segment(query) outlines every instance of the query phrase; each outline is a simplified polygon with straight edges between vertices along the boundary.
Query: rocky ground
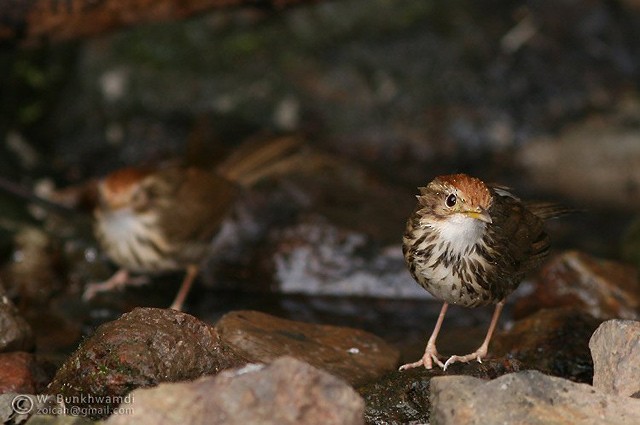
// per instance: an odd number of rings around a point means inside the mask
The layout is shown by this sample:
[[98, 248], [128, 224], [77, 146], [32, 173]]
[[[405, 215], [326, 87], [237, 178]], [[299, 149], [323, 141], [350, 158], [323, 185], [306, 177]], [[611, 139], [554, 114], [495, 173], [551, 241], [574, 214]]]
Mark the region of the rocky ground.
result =
[[[568, 251], [551, 259], [535, 280], [533, 291], [516, 302], [515, 311], [541, 298], [552, 304], [527, 313], [495, 337], [489, 358], [482, 363], [455, 364], [446, 369], [398, 371], [402, 353], [380, 337], [360, 329], [291, 321], [256, 311], [242, 310], [228, 312], [212, 326], [187, 313], [155, 308], [138, 308], [98, 327], [57, 369], [48, 368], [32, 351], [34, 334], [7, 297], [2, 310], [3, 342], [0, 411], [5, 422], [26, 423], [54, 423], [46, 415], [65, 413], [71, 422], [81, 416], [95, 420], [107, 418], [107, 423], [371, 423], [434, 423], [443, 424], [536, 423], [633, 424], [640, 420], [640, 369], [640, 308], [640, 282], [632, 272], [619, 279], [602, 271], [624, 270], [624, 265]], [[556, 294], [569, 275], [576, 284], [568, 296]], [[578, 287], [578, 282], [597, 282], [600, 292]], [[581, 296], [590, 298], [587, 306], [575, 301]], [[621, 315], [628, 319], [610, 319]]]
[[[84, 40], [29, 49], [11, 46], [0, 49], [0, 129], [4, 142], [0, 147], [0, 419], [17, 423], [92, 423], [98, 420], [117, 423], [423, 423], [446, 424], [537, 423], [640, 424], [638, 364], [640, 353], [640, 222], [637, 217], [640, 181], [639, 10], [637, 2], [491, 2], [489, 7], [473, 1], [345, 0], [307, 4], [284, 10], [261, 8], [222, 9], [184, 21], [143, 25]], [[292, 134], [308, 147], [309, 159], [323, 164], [263, 182], [238, 200], [228, 244], [208, 261], [182, 313], [167, 309], [182, 275], [153, 276], [149, 285], [99, 295], [88, 303], [80, 298], [86, 283], [107, 278], [115, 269], [93, 239], [90, 214], [42, 205], [33, 194], [48, 196], [58, 188], [77, 185], [123, 165], [147, 164], [175, 158], [208, 168], [254, 135]], [[399, 364], [419, 358], [440, 306], [412, 280], [403, 263], [399, 241], [417, 189], [437, 174], [461, 171], [510, 186], [525, 199], [553, 199], [580, 211], [547, 224], [554, 252], [511, 296], [485, 363], [453, 364], [449, 369], [397, 371]], [[477, 348], [490, 319], [490, 309], [450, 309], [439, 342], [441, 353], [460, 354]]]

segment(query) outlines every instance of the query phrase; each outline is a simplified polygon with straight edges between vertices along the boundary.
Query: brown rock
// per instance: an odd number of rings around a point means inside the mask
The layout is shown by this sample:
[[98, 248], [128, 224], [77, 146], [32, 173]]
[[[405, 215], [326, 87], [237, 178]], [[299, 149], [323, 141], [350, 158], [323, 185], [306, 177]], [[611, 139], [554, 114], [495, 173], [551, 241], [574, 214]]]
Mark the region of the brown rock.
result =
[[589, 343], [594, 365], [594, 372], [593, 383], [594, 387], [604, 392], [616, 395], [632, 396], [640, 392], [640, 322], [634, 321], [611, 320], [601, 324], [593, 335]]
[[544, 425], [598, 425], [607, 424], [630, 425], [640, 423], [640, 400], [617, 397], [599, 392], [589, 385], [576, 383], [556, 377], [547, 376], [537, 371], [524, 371], [503, 376], [488, 382], [477, 378], [458, 376], [437, 377], [431, 380], [431, 422], [440, 425], [454, 424], [458, 425], [513, 424]]
[[155, 388], [135, 390], [131, 395], [130, 402], [120, 406], [120, 410], [105, 422], [110, 425], [135, 423], [140, 424], [244, 424], [310, 424], [326, 425], [337, 424], [362, 424], [364, 404], [362, 398], [342, 380], [293, 358], [283, 357], [266, 366], [251, 364], [240, 369], [225, 371], [214, 377], [205, 377], [193, 382], [162, 384]]
[[539, 311], [532, 315], [518, 321], [514, 325], [509, 331], [496, 335], [491, 350], [493, 356], [501, 357], [505, 356], [519, 360], [527, 367], [539, 370], [549, 374], [566, 378], [579, 382], [591, 383], [593, 374], [593, 365], [588, 347], [588, 342], [591, 336], [601, 322], [587, 313], [574, 309], [550, 309]]
[[296, 322], [279, 318], [255, 311], [235, 311], [224, 316], [216, 323], [215, 328], [223, 345], [233, 352], [252, 362], [268, 363], [281, 356], [292, 356], [341, 378], [354, 385], [360, 385], [396, 368], [399, 360], [399, 352], [378, 337], [362, 330], [340, 327]]
[[25, 352], [14, 352], [10, 353], [0, 353], [0, 394], [9, 393], [9, 392], [35, 394], [37, 389], [36, 378], [33, 374], [37, 367], [33, 355]]
[[464, 363], [454, 363], [445, 371], [439, 368], [429, 370], [422, 368], [411, 369], [403, 372], [395, 371], [365, 386], [358, 388], [358, 392], [362, 395], [365, 401], [365, 422], [371, 424], [429, 423], [430, 406], [429, 401], [430, 392], [429, 385], [430, 379], [437, 376], [458, 375], [465, 375], [477, 377], [483, 379], [493, 379], [504, 374], [521, 370], [521, 364], [515, 360], [488, 360], [481, 363], [476, 362]]
[[[218, 336], [213, 328], [190, 315], [173, 310], [146, 308], [137, 308], [114, 321], [104, 324], [73, 353], [58, 371], [47, 391], [48, 394], [64, 396], [67, 405], [94, 408], [102, 413], [96, 417], [107, 415], [128, 392], [135, 388], [153, 386], [160, 382], [190, 380], [208, 374], [214, 374], [224, 369], [246, 363], [243, 359], [227, 351], [219, 344]], [[109, 403], [103, 403], [96, 397], [111, 396]]]
[[24, 351], [28, 351], [32, 349], [34, 345], [33, 333], [30, 326], [20, 315], [17, 309], [5, 294], [4, 289], [0, 287], [0, 352]]
[[569, 251], [556, 256], [547, 262], [534, 282], [534, 290], [532, 294], [517, 301], [514, 308], [514, 314], [516, 318], [525, 316], [543, 308], [548, 308], [569, 306], [584, 310], [601, 319], [616, 318], [635, 319], [640, 318], [640, 283], [637, 268], [613, 261], [599, 259], [576, 251]]
[[[190, 380], [251, 362], [269, 362], [283, 355], [292, 355], [353, 383], [363, 383], [395, 368], [400, 354], [379, 338], [360, 330], [302, 323], [281, 319], [261, 313], [248, 311], [233, 312], [226, 315], [212, 327], [187, 314], [171, 310], [147, 308], [138, 308], [114, 321], [100, 326], [92, 337], [88, 338], [61, 367], [46, 392], [53, 395], [63, 395], [67, 405], [93, 408], [97, 417], [107, 416], [134, 388], [155, 386], [159, 383]], [[98, 397], [111, 397], [106, 404]]]

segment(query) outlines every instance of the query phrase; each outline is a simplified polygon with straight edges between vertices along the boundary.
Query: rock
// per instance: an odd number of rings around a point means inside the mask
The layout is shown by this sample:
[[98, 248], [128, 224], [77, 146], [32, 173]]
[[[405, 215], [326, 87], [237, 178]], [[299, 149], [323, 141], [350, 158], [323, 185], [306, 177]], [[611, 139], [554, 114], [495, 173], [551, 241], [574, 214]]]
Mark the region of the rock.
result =
[[12, 392], [34, 394], [44, 388], [47, 380], [46, 375], [36, 362], [33, 354], [24, 352], [14, 352], [10, 353], [0, 353], [0, 394]]
[[60, 368], [47, 390], [48, 394], [65, 397], [66, 405], [92, 408], [103, 413], [95, 417], [104, 416], [123, 399], [128, 392], [135, 388], [153, 386], [160, 382], [189, 380], [208, 374], [214, 374], [223, 369], [247, 363], [244, 359], [226, 351], [219, 342], [217, 333], [212, 327], [187, 314], [168, 309], [136, 308], [131, 312], [123, 315], [117, 320], [101, 325], [91, 337], [85, 340]]
[[431, 380], [431, 423], [441, 425], [454, 424], [459, 425], [484, 424], [573, 425], [596, 425], [606, 424], [629, 425], [640, 423], [640, 400], [617, 397], [597, 391], [589, 385], [576, 383], [563, 379], [545, 375], [537, 371], [523, 371], [503, 376], [491, 381], [465, 376], [451, 376], [437, 377]]
[[634, 321], [611, 320], [601, 324], [593, 335], [589, 343], [589, 347], [593, 358], [594, 368], [593, 386], [606, 393], [617, 395], [632, 396], [640, 392], [640, 322]]
[[187, 314], [171, 310], [148, 308], [138, 308], [114, 321], [104, 324], [73, 353], [58, 371], [46, 393], [65, 397], [66, 405], [92, 408], [99, 413], [96, 418], [108, 415], [132, 389], [154, 386], [161, 382], [192, 380], [204, 375], [216, 374], [222, 370], [252, 362], [267, 363], [283, 355], [291, 355], [355, 384], [361, 384], [397, 367], [399, 353], [378, 337], [360, 330], [295, 322], [256, 312], [242, 311], [228, 313], [213, 327]]
[[488, 360], [481, 363], [476, 362], [464, 363], [455, 363], [448, 368], [446, 372], [439, 368], [428, 370], [421, 368], [411, 369], [403, 372], [395, 371], [367, 385], [358, 388], [358, 392], [362, 395], [365, 401], [365, 422], [369, 424], [429, 423], [429, 415], [430, 409], [429, 398], [430, 392], [429, 385], [430, 379], [437, 376], [458, 375], [467, 375], [485, 379], [493, 379], [504, 374], [521, 370], [521, 364], [515, 360]]
[[[406, 267], [399, 243], [386, 247], [381, 245], [380, 241], [368, 234], [334, 224], [323, 217], [314, 215], [304, 217], [298, 222], [282, 229], [278, 229], [270, 233], [267, 251], [272, 254], [268, 261], [272, 263], [274, 278], [279, 290], [286, 293], [302, 293], [326, 295], [351, 295], [402, 298], [430, 298], [430, 294], [414, 282]], [[367, 221], [363, 215], [355, 221]], [[402, 234], [402, 227], [398, 226], [398, 235]]]
[[110, 425], [127, 424], [180, 424], [185, 423], [196, 424], [323, 424], [363, 424], [364, 401], [351, 387], [339, 379], [294, 358], [282, 357], [267, 365], [250, 364], [240, 369], [225, 371], [214, 377], [204, 377], [193, 382], [162, 384], [155, 388], [135, 390], [131, 395], [131, 401], [120, 406], [117, 412], [105, 422]]
[[567, 251], [552, 258], [545, 265], [534, 282], [534, 289], [531, 294], [517, 301], [514, 308], [514, 318], [523, 317], [540, 309], [567, 306], [581, 309], [596, 317], [603, 319], [615, 318], [636, 319], [640, 318], [640, 281], [637, 269], [625, 264], [596, 258], [577, 251]]
[[23, 351], [28, 351], [32, 349], [34, 345], [33, 333], [30, 326], [20, 315], [17, 309], [5, 294], [4, 289], [0, 286], [0, 352]]
[[517, 321], [509, 331], [497, 334], [490, 348], [490, 355], [494, 357], [501, 357], [505, 356], [519, 360], [528, 368], [536, 369], [549, 374], [585, 383], [591, 383], [593, 374], [593, 364], [588, 348], [588, 342], [591, 336], [601, 321], [580, 310], [564, 308], [566, 309], [549, 309], [541, 310], [532, 315]]
[[216, 323], [215, 328], [222, 344], [227, 348], [227, 352], [232, 352], [252, 362], [268, 363], [281, 356], [292, 356], [341, 378], [354, 385], [360, 385], [394, 369], [398, 366], [399, 352], [380, 338], [363, 330], [342, 327], [312, 324], [292, 321], [253, 311], [234, 311], [225, 315]]
[[[625, 210], [640, 207], [640, 199], [638, 192], [640, 185], [640, 145], [638, 141], [640, 134], [637, 125], [632, 124], [640, 115], [640, 111], [636, 105], [631, 117], [608, 117], [589, 120], [567, 128], [559, 137], [535, 140], [521, 147], [517, 161], [525, 168], [533, 183], [542, 189], [553, 191], [566, 198], [610, 208], [616, 206]], [[615, 150], [611, 144], [611, 140], [615, 140]]]

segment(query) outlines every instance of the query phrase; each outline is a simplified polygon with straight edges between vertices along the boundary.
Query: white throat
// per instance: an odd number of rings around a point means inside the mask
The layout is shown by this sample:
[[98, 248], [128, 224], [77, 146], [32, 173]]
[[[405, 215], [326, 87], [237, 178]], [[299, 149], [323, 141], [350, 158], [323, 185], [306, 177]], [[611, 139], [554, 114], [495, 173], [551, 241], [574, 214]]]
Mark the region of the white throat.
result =
[[462, 214], [454, 214], [450, 218], [435, 223], [431, 223], [430, 226], [439, 232], [441, 238], [449, 242], [450, 249], [457, 253], [464, 253], [467, 249], [480, 242], [485, 229], [486, 223], [477, 219], [472, 218]]

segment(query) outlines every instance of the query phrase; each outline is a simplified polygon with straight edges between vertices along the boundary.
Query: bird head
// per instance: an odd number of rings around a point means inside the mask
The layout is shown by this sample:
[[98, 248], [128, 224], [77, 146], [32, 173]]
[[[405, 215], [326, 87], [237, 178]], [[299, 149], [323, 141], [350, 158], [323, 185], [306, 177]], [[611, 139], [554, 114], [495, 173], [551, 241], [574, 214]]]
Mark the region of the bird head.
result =
[[437, 221], [454, 219], [470, 218], [488, 224], [492, 224], [492, 219], [488, 211], [492, 205], [493, 197], [487, 186], [479, 179], [463, 174], [453, 174], [435, 177], [427, 186], [419, 188], [421, 194], [417, 196], [422, 213], [432, 220]]
[[100, 207], [110, 210], [118, 210], [127, 207], [135, 208], [140, 206], [145, 203], [144, 196], [144, 191], [141, 190], [143, 181], [153, 172], [149, 169], [128, 167], [114, 171], [102, 179], [98, 185], [98, 197]]

